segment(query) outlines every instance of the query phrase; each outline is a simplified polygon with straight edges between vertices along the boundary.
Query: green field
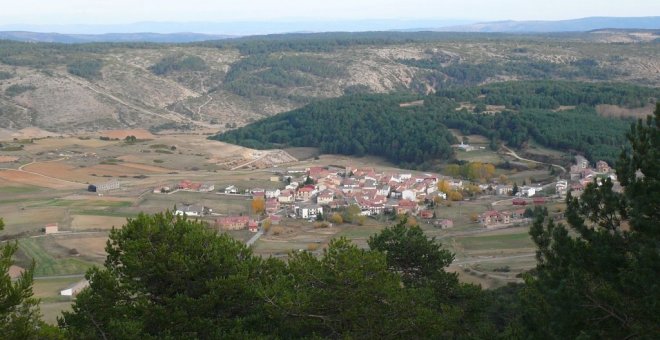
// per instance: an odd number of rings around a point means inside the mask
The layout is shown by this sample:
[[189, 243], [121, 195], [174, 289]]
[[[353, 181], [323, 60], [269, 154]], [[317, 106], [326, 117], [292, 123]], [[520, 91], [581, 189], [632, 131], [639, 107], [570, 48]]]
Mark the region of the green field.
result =
[[42, 303], [69, 301], [72, 300], [68, 297], [63, 297], [60, 295], [60, 291], [83, 279], [83, 276], [77, 277], [59, 277], [39, 279], [34, 280], [33, 290], [34, 292], [34, 297], [41, 299]]
[[95, 264], [78, 258], [71, 257], [64, 251], [58, 249], [48, 241], [48, 237], [40, 237], [38, 238], [28, 238], [19, 240], [19, 248], [23, 258], [28, 261], [34, 259], [36, 265], [34, 274], [36, 277], [43, 276], [67, 275], [74, 274], [80, 274], [85, 273], [87, 269]]
[[463, 247], [466, 251], [495, 250], [525, 248], [532, 248], [534, 245], [530, 238], [529, 234], [525, 232], [526, 233], [521, 233], [497, 235], [477, 236], [458, 238], [457, 240]]
[[0, 194], [14, 194], [35, 193], [43, 190], [42, 189], [42, 188], [34, 186], [0, 186]]

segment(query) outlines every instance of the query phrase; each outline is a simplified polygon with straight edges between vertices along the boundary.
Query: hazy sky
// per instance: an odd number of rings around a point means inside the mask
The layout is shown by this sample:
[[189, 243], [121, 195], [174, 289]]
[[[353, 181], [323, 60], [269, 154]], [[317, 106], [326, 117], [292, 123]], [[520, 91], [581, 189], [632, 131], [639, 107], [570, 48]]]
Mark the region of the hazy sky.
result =
[[301, 20], [407, 19], [427, 19], [518, 20], [548, 20], [567, 19], [591, 16], [660, 16], [660, 0], [546, 0], [542, 1], [532, 0], [214, 0], [26, 0], [0, 0], [0, 25], [16, 24], [119, 24], [146, 21], [175, 21], [179, 22], [210, 21], [214, 22], [276, 20], [282, 21]]

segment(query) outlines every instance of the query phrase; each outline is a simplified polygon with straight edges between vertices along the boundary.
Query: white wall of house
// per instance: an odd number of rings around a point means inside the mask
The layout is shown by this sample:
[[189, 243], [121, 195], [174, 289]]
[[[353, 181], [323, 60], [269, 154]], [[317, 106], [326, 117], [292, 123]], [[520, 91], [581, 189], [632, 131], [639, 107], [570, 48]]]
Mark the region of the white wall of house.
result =
[[404, 190], [402, 193], [402, 199], [414, 201], [416, 200], [416, 193], [412, 190]]

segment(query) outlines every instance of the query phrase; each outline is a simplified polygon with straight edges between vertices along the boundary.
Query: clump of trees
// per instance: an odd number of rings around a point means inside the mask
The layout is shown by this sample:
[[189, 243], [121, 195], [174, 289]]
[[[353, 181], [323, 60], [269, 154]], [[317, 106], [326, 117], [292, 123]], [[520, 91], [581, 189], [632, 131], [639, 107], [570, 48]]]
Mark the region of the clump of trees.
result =
[[450, 164], [445, 168], [445, 172], [450, 176], [455, 177], [462, 177], [474, 181], [478, 181], [485, 182], [491, 179], [495, 174], [495, 167], [492, 163], [472, 162], [461, 164]]
[[260, 197], [257, 197], [252, 200], [251, 204], [252, 212], [257, 215], [262, 214], [265, 212], [265, 202], [264, 198]]
[[172, 54], [164, 57], [149, 68], [155, 75], [165, 75], [173, 72], [198, 71], [204, 71], [208, 69], [208, 66], [204, 60], [198, 56], [178, 54]]
[[30, 84], [26, 85], [20, 84], [15, 84], [8, 86], [5, 90], [5, 95], [9, 96], [10, 97], [14, 97], [28, 91], [32, 91], [36, 89], [36, 87], [35, 86]]
[[103, 66], [103, 61], [98, 59], [86, 59], [77, 59], [67, 64], [67, 70], [70, 74], [74, 75], [90, 80], [101, 78], [101, 70]]
[[432, 112], [411, 110], [402, 115], [399, 102], [410, 101], [411, 96], [375, 95], [361, 95], [318, 102], [296, 110], [264, 119], [244, 127], [225, 132], [212, 138], [249, 147], [262, 149], [285, 145], [319, 147], [322, 153], [346, 154], [359, 156], [370, 155], [383, 156], [396, 163], [413, 167], [434, 159], [448, 159], [454, 156], [450, 145], [456, 143], [456, 139], [441, 122], [441, 116]]
[[319, 258], [307, 252], [293, 252], [287, 261], [257, 257], [241, 242], [210, 230], [202, 223], [167, 213], [152, 215], [142, 214], [131, 220], [120, 230], [112, 229], [106, 250], [109, 255], [103, 268], [94, 268], [87, 273], [91, 286], [79, 294], [71, 312], [65, 312], [59, 323], [70, 338], [121, 338], [138, 336], [163, 338], [274, 337], [388, 337], [395, 333], [405, 337], [450, 336], [454, 337], [485, 336], [490, 329], [482, 302], [485, 296], [478, 287], [460, 283], [455, 274], [444, 271], [454, 258], [434, 240], [427, 238], [418, 226], [405, 226], [406, 220], [369, 239], [370, 249], [361, 249], [344, 238], [332, 240]]

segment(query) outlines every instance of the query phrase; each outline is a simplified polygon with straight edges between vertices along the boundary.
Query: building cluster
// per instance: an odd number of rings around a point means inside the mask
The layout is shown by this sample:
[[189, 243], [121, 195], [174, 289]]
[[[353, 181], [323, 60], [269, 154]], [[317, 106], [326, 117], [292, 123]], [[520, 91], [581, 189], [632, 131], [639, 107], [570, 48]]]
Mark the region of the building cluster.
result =
[[575, 158], [575, 164], [570, 167], [569, 176], [569, 180], [558, 181], [556, 185], [557, 193], [564, 195], [570, 190], [574, 194], [579, 195], [589, 183], [593, 183], [595, 181], [599, 186], [605, 178], [610, 178], [614, 183], [614, 189], [616, 190], [620, 189], [620, 185], [618, 184], [616, 175], [607, 162], [601, 160], [596, 163], [595, 167], [592, 167], [588, 160], [582, 156], [578, 155]]
[[[446, 194], [438, 191], [438, 176], [429, 174], [421, 175], [413, 175], [409, 173], [378, 173], [371, 168], [353, 169], [349, 168], [345, 169], [317, 167], [311, 167], [302, 173], [301, 177], [296, 180], [293, 176], [300, 176], [297, 172], [287, 173], [284, 177], [288, 184], [283, 190], [273, 190], [253, 189], [251, 192], [254, 197], [263, 197], [266, 201], [266, 211], [270, 213], [279, 210], [281, 205], [289, 205], [292, 217], [311, 219], [315, 218], [320, 214], [325, 214], [324, 209], [338, 210], [353, 205], [359, 207], [361, 215], [368, 216], [385, 213], [408, 214], [415, 215], [422, 214], [427, 218], [432, 218], [433, 214], [421, 209], [418, 202], [432, 200], [436, 198], [446, 199]], [[455, 185], [463, 185], [460, 181]]]

